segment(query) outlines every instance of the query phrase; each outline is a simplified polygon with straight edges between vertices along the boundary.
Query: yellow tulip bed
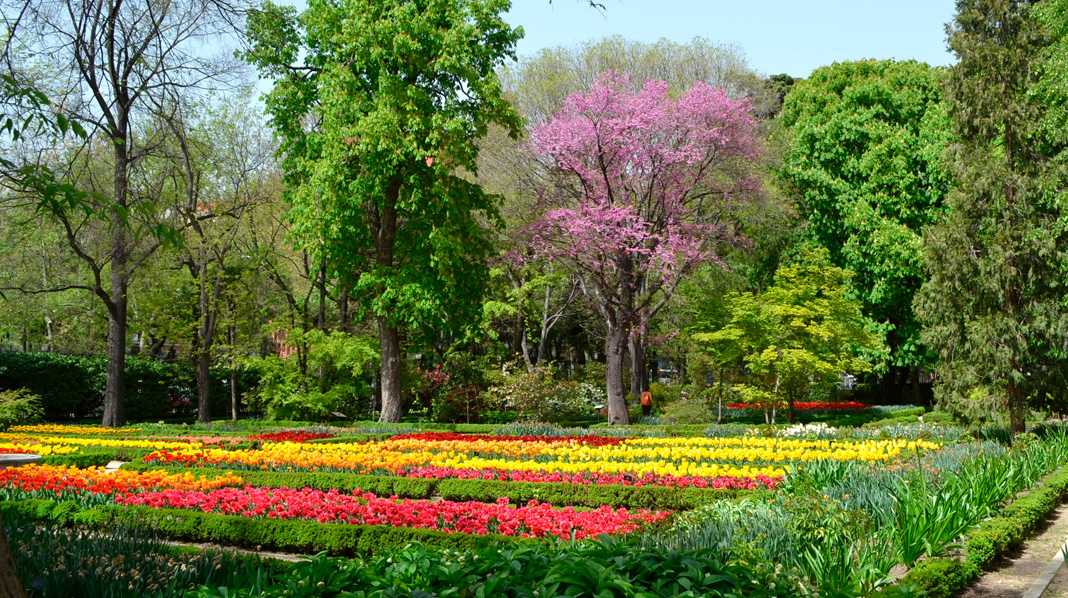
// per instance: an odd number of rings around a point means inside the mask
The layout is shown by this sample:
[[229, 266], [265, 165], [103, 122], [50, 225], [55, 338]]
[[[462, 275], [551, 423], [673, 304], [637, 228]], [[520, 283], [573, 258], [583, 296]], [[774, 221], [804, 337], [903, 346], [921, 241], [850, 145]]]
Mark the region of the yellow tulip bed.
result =
[[534, 442], [513, 437], [423, 433], [397, 437], [379, 442], [318, 444], [268, 441], [261, 449], [236, 451], [190, 446], [159, 451], [145, 458], [148, 463], [281, 471], [317, 471], [396, 475], [412, 477], [471, 477], [470, 472], [509, 473], [508, 479], [538, 480], [520, 474], [560, 474], [588, 478], [602, 476], [666, 476], [672, 478], [781, 478], [791, 465], [821, 460], [877, 462], [888, 462], [908, 450], [937, 450], [941, 445], [921, 440], [803, 440], [779, 438], [642, 438], [612, 439], [606, 443], [587, 444], [570, 438]]
[[195, 448], [202, 446], [201, 442], [146, 440], [61, 436], [55, 436], [17, 432], [0, 433], [0, 453], [31, 453], [43, 456], [69, 454], [77, 454], [81, 448], [99, 447], [104, 448], [131, 448], [164, 450], [169, 449], [173, 450]]
[[35, 424], [33, 425], [16, 425], [8, 428], [8, 432], [35, 434], [63, 434], [105, 436], [122, 436], [138, 433], [142, 428], [108, 428], [100, 426], [86, 426], [51, 424]]

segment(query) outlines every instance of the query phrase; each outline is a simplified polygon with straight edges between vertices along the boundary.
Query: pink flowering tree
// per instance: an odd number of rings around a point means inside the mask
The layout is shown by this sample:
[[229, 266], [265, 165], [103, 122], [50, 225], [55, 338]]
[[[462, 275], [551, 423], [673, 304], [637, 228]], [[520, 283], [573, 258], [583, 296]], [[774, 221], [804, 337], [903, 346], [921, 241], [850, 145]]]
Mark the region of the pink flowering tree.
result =
[[549, 160], [552, 175], [543, 189], [540, 216], [528, 230], [535, 254], [568, 263], [579, 275], [583, 292], [597, 313], [606, 334], [607, 388], [610, 424], [629, 424], [622, 377], [624, 354], [630, 351], [634, 371], [644, 368], [644, 334], [650, 321], [670, 298], [681, 280], [695, 266], [709, 262], [722, 265], [716, 249], [736, 239], [730, 226], [720, 219], [725, 202], [746, 201], [760, 191], [755, 166], [762, 147], [748, 101], [728, 98], [724, 92], [699, 83], [677, 97], [669, 95], [666, 83], [650, 79], [637, 91], [626, 76], [609, 73], [601, 76], [589, 92], [572, 95], [551, 120], [532, 131], [532, 147], [536, 155]]

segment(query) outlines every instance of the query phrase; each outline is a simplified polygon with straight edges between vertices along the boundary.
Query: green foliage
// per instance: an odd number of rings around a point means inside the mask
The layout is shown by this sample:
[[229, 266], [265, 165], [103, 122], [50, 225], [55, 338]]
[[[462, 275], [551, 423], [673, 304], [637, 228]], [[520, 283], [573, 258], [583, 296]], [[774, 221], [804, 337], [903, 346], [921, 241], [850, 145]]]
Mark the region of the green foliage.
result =
[[194, 598], [227, 598], [231, 596], [329, 598], [356, 595], [364, 598], [427, 597], [520, 598], [535, 596], [569, 596], [577, 598], [623, 598], [636, 597], [723, 598], [739, 596], [754, 598], [792, 598], [799, 595], [795, 584], [769, 566], [742, 562], [725, 563], [709, 551], [666, 552], [642, 550], [631, 542], [605, 538], [596, 541], [546, 546], [507, 546], [462, 553], [415, 544], [397, 552], [362, 562], [330, 559], [320, 554], [309, 561], [298, 563], [275, 575], [263, 593], [244, 593], [227, 588], [202, 588], [190, 595]]
[[217, 543], [242, 547], [262, 547], [297, 553], [313, 553], [324, 551], [334, 555], [354, 555], [397, 551], [413, 541], [458, 550], [471, 550], [503, 543], [534, 544], [543, 540], [529, 538], [449, 533], [429, 529], [371, 525], [329, 524], [296, 520], [260, 519], [173, 509], [105, 505], [78, 513], [75, 521], [98, 528], [110, 528], [117, 525], [131, 528], [155, 530], [163, 536], [174, 540]]
[[[968, 403], [1007, 403], [1014, 434], [1022, 431], [1027, 403], [1051, 404], [1057, 398], [1064, 404], [1067, 374], [1062, 343], [1068, 332], [1065, 273], [1068, 262], [1068, 234], [1060, 189], [1065, 185], [1065, 173], [1058, 157], [1066, 145], [1062, 134], [1049, 136], [1050, 98], [1036, 92], [1050, 38], [1049, 32], [1031, 13], [1037, 3], [1012, 0], [969, 0], [958, 2], [958, 14], [949, 31], [950, 48], [960, 60], [948, 70], [945, 92], [958, 141], [947, 154], [954, 187], [947, 200], [948, 217], [925, 231], [924, 260], [931, 276], [916, 296], [915, 309], [925, 328], [921, 340], [938, 354], [936, 398], [954, 414], [969, 415]], [[1062, 72], [1048, 74], [1063, 79]]]
[[[325, 259], [331, 271], [354, 280], [351, 296], [369, 298], [362, 305], [395, 329], [401, 326], [435, 340], [441, 331], [469, 332], [478, 327], [481, 293], [489, 275], [484, 261], [490, 250], [484, 221], [496, 222], [495, 201], [461, 173], [477, 171], [478, 142], [491, 124], [500, 124], [516, 135], [521, 121], [503, 98], [495, 70], [513, 55], [521, 30], [511, 28], [499, 17], [508, 7], [506, 0], [350, 0], [342, 3], [314, 2], [299, 16], [294, 9], [267, 1], [249, 14], [247, 59], [276, 84], [264, 100], [279, 140], [294, 224], [294, 238], [318, 258]], [[310, 116], [318, 121], [315, 127], [306, 126]]]
[[941, 165], [942, 154], [952, 137], [945, 104], [940, 100], [942, 71], [914, 61], [867, 60], [854, 62], [839, 62], [816, 69], [809, 78], [796, 84], [786, 97], [780, 118], [788, 138], [781, 175], [799, 196], [802, 213], [816, 242], [829, 251], [833, 264], [853, 272], [851, 288], [862, 302], [865, 315], [880, 324], [890, 346], [893, 365], [915, 367], [927, 361], [918, 338], [919, 328], [912, 311], [913, 296], [924, 280], [920, 229], [941, 219], [949, 183]]
[[555, 423], [564, 423], [584, 416], [588, 417], [595, 414], [595, 405], [605, 405], [607, 400], [602, 389], [586, 383], [557, 380], [551, 367], [544, 364], [537, 364], [528, 370], [520, 366], [514, 366], [505, 369], [502, 381], [489, 389], [489, 393], [495, 397], [499, 403], [515, 410], [525, 420]]
[[31, 596], [62, 596], [72, 598], [129, 598], [182, 596], [189, 588], [199, 585], [245, 585], [255, 587], [257, 577], [265, 577], [272, 568], [255, 556], [238, 556], [227, 553], [177, 549], [167, 546], [155, 535], [141, 531], [117, 528], [105, 534], [88, 534], [52, 523], [42, 524], [6, 509], [4, 520], [16, 570]]
[[681, 399], [670, 403], [662, 409], [662, 419], [671, 423], [688, 425], [716, 423], [717, 419], [714, 407], [700, 397], [693, 397], [686, 399]]
[[[98, 416], [105, 392], [107, 360], [103, 358], [89, 358], [50, 353], [23, 353], [0, 351], [0, 389], [8, 390], [27, 389], [40, 397], [44, 420], [50, 421], [65, 421]], [[195, 373], [190, 363], [167, 363], [156, 360], [127, 357], [125, 368], [126, 415], [129, 420], [156, 420], [191, 414], [195, 401], [188, 400], [195, 395]], [[229, 399], [221, 392], [213, 392], [213, 412], [224, 413]], [[220, 372], [212, 371], [212, 389], [221, 387]], [[239, 389], [248, 383], [247, 375], [238, 378]]]
[[[975, 565], [968, 562], [950, 558], [931, 558], [920, 563], [906, 574], [898, 583], [903, 587], [910, 586], [914, 588], [911, 594], [904, 594], [915, 596], [917, 590], [927, 594], [920, 594], [930, 598], [952, 598], [969, 584], [979, 573], [979, 569]], [[892, 586], [873, 594], [872, 598], [885, 598], [898, 597], [903, 595], [900, 589]]]
[[151, 453], [152, 449], [125, 448], [121, 447], [111, 448], [97, 448], [82, 448], [77, 453], [50, 455], [43, 457], [42, 463], [50, 465], [63, 465], [82, 468], [105, 466], [112, 461], [118, 461], [131, 462]]
[[731, 317], [728, 324], [716, 332], [695, 334], [695, 339], [705, 344], [716, 360], [724, 364], [745, 365], [742, 382], [733, 388], [747, 402], [770, 404], [786, 403], [792, 411], [793, 402], [801, 399], [810, 389], [836, 385], [841, 374], [866, 372], [872, 368], [870, 355], [879, 355], [883, 348], [880, 337], [870, 330], [869, 322], [860, 314], [860, 303], [848, 298], [849, 272], [830, 264], [827, 250], [805, 248], [798, 263], [780, 267], [773, 285], [761, 294], [733, 293], [728, 300]]
[[26, 389], [16, 389], [18, 390], [0, 391], [0, 428], [6, 428], [14, 424], [36, 423], [42, 419], [43, 411], [40, 397]]
[[444, 479], [437, 482], [436, 490], [447, 500], [491, 502], [498, 497], [508, 497], [513, 503], [522, 504], [532, 499], [558, 506], [568, 505], [595, 508], [605, 505], [617, 508], [683, 511], [741, 496], [760, 495], [758, 491], [696, 488], [673, 488], [653, 486], [599, 485], [582, 485], [566, 482], [558, 483]]
[[315, 329], [304, 332], [295, 330], [288, 332], [286, 343], [298, 348], [298, 354], [285, 359], [272, 355], [247, 359], [244, 364], [258, 375], [259, 382], [250, 393], [250, 402], [264, 411], [272, 419], [289, 420], [322, 421], [333, 418], [332, 413], [339, 412], [349, 417], [356, 417], [369, 409], [362, 409], [370, 400], [370, 368], [377, 361], [378, 355], [374, 340], [363, 336], [355, 336], [336, 331], [328, 332]]

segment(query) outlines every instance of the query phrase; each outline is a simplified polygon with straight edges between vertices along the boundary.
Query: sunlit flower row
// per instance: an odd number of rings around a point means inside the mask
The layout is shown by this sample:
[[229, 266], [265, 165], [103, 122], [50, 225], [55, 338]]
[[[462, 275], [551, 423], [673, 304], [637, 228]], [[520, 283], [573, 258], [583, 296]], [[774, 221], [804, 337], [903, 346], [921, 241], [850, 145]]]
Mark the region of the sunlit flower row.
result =
[[136, 472], [123, 470], [108, 473], [104, 468], [80, 468], [64, 466], [31, 465], [0, 470], [0, 490], [7, 499], [46, 498], [66, 500], [80, 498], [86, 493], [111, 496], [121, 494], [163, 489], [202, 491], [241, 485], [243, 481], [241, 477], [231, 472], [215, 477], [195, 476], [191, 473], [171, 474], [161, 471]]
[[[23, 449], [27, 452], [31, 452], [44, 455], [49, 454], [62, 454], [53, 447], [99, 447], [122, 448], [175, 449], [183, 449], [199, 447], [203, 444], [195, 441], [178, 441], [144, 440], [104, 438], [89, 438], [41, 435], [37, 434], [7, 432], [0, 434], [0, 447], [9, 445]], [[4, 451], [0, 448], [0, 452], [20, 452], [18, 451]]]
[[14, 432], [41, 434], [68, 434], [91, 435], [107, 436], [122, 435], [128, 435], [138, 432], [142, 429], [136, 427], [126, 428], [108, 428], [100, 426], [88, 426], [53, 424], [34, 424], [32, 425], [17, 425], [9, 427], [7, 431]]
[[222, 466], [240, 469], [331, 471], [403, 475], [421, 468], [461, 470], [645, 476], [715, 478], [723, 476], [740, 478], [781, 477], [790, 465], [825, 460], [879, 462], [889, 461], [907, 450], [938, 450], [939, 444], [918, 440], [882, 440], [850, 441], [744, 437], [740, 438], [653, 438], [627, 439], [615, 445], [595, 446], [571, 443], [526, 443], [506, 439], [442, 440], [393, 439], [375, 443], [345, 443], [323, 444], [269, 443], [257, 450], [229, 451], [209, 448], [161, 451], [144, 458], [149, 463], [178, 463], [195, 466]]
[[357, 490], [353, 495], [310, 489], [269, 489], [246, 486], [242, 488], [223, 488], [207, 492], [173, 490], [116, 496], [117, 504], [149, 506], [155, 508], [179, 508], [246, 517], [314, 520], [320, 522], [363, 524], [432, 529], [450, 533], [488, 534], [493, 533], [511, 536], [537, 537], [552, 536], [578, 539], [603, 534], [626, 533], [638, 530], [642, 525], [658, 521], [668, 516], [667, 512], [615, 510], [606, 506], [591, 510], [576, 510], [573, 506], [555, 510], [550, 504], [531, 501], [525, 506], [510, 506], [508, 498], [501, 498], [495, 503], [387, 499]]

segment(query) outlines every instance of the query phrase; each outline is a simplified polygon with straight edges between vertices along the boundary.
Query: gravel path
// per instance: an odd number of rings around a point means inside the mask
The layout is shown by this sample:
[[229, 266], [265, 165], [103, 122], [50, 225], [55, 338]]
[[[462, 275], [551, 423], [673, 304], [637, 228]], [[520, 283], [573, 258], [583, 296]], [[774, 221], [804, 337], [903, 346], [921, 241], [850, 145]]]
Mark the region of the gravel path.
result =
[[[985, 573], [962, 594], [960, 598], [1021, 598], [1041, 574], [1068, 537], [1068, 505], [1062, 504], [1049, 515], [1044, 523], [1025, 544], [1022, 548], [995, 563], [995, 569]], [[1063, 566], [1042, 598], [1068, 598], [1068, 574]]]

